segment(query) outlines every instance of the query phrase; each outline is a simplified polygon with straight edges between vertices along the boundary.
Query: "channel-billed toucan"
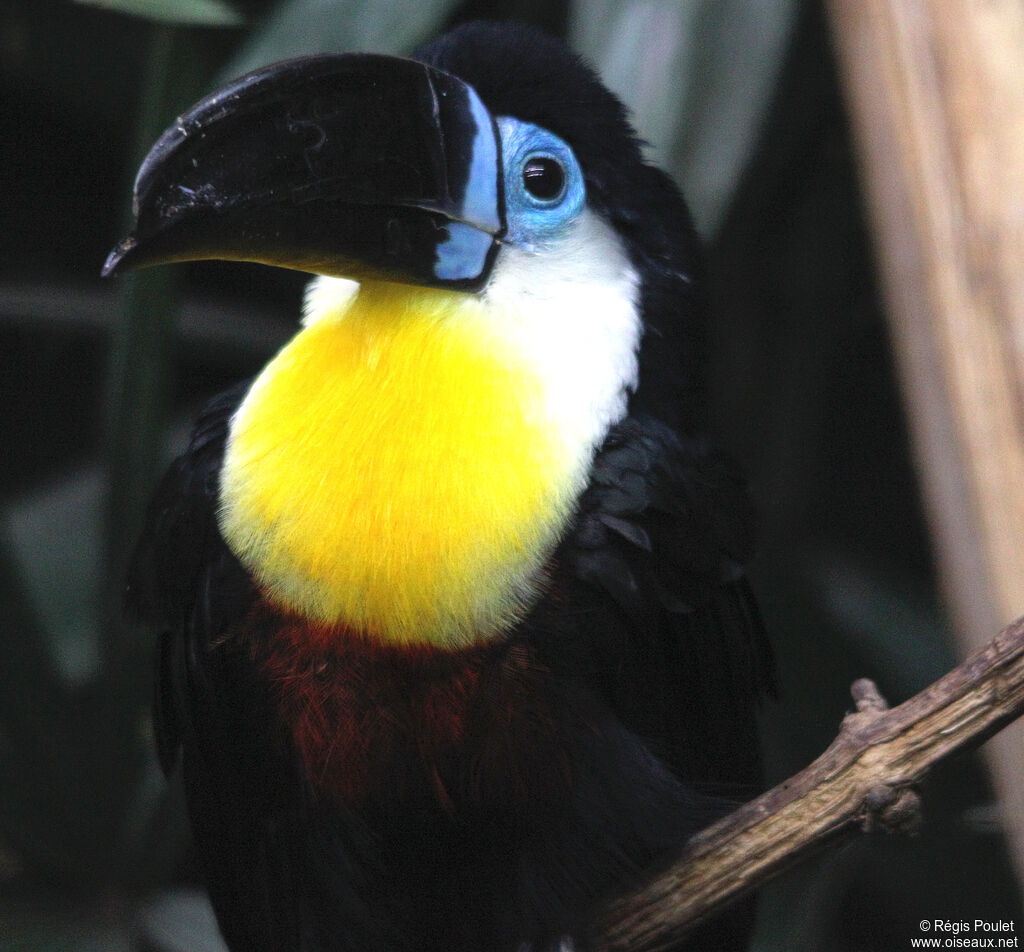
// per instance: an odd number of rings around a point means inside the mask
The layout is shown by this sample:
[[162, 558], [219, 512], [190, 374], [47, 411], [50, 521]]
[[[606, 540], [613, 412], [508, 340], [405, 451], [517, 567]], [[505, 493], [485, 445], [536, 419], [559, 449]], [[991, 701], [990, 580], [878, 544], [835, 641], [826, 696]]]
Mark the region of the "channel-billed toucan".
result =
[[[754, 710], [772, 667], [741, 567], [751, 551], [751, 506], [736, 471], [691, 433], [701, 321], [697, 246], [683, 201], [666, 175], [645, 163], [622, 106], [561, 44], [523, 27], [471, 23], [408, 58], [331, 54], [266, 66], [207, 97], [169, 127], [145, 160], [135, 185], [136, 230], [112, 252], [104, 272], [207, 257], [262, 262], [313, 273], [301, 329], [260, 374], [210, 403], [154, 499], [128, 585], [135, 610], [162, 628], [156, 715], [159, 750], [167, 770], [181, 763], [198, 853], [223, 935], [234, 952], [539, 952], [586, 947], [593, 912], [672, 854], [689, 835], [758, 787]], [[739, 912], [693, 940], [702, 948], [738, 948], [747, 924]]]

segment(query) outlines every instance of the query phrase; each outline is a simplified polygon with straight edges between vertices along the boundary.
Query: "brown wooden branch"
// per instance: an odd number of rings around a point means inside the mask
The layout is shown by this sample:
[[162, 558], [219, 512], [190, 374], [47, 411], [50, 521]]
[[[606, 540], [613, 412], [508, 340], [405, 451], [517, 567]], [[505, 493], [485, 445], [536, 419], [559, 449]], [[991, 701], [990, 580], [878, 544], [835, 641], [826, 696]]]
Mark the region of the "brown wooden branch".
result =
[[804, 770], [694, 837], [678, 861], [638, 892], [616, 901], [598, 921], [592, 945], [601, 952], [655, 952], [672, 946], [683, 934], [835, 837], [858, 827], [912, 828], [917, 821], [917, 797], [911, 789], [934, 764], [956, 752], [978, 745], [1024, 712], [1024, 621], [1023, 617], [1003, 630], [992, 642], [913, 698], [890, 711], [870, 681], [857, 681], [851, 689], [858, 709], [845, 718], [838, 736], [825, 753]]
[[[977, 650], [1024, 602], [1024, 343], [1024, 87], [1024, 5], [1015, 0], [827, 0], [834, 46], [854, 137], [881, 284], [941, 586], [964, 654]], [[1004, 810], [1009, 850], [1021, 880], [1024, 872], [1024, 729], [1003, 732], [985, 751]]]

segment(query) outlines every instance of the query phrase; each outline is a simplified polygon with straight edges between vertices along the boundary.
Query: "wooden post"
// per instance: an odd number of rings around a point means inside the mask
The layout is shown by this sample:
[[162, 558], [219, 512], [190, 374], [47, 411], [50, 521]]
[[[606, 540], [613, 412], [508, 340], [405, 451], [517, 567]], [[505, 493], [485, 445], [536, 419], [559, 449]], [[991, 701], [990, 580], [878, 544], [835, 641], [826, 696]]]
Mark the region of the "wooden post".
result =
[[[860, 156], [877, 255], [941, 578], [964, 654], [979, 646], [990, 633], [1024, 611], [1024, 5], [1018, 0], [828, 0], [834, 38]], [[1019, 877], [1024, 878], [1024, 730], [1018, 722], [996, 738], [987, 749]]]

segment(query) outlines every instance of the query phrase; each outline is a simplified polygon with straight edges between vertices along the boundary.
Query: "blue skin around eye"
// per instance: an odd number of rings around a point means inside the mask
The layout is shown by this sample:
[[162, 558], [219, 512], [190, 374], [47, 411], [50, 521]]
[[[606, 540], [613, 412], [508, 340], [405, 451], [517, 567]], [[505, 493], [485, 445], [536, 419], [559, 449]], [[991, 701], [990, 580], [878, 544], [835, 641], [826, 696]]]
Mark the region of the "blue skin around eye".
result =
[[[508, 117], [499, 117], [496, 122], [501, 139], [507, 226], [503, 241], [533, 251], [541, 250], [558, 239], [583, 208], [585, 201], [585, 186], [582, 172], [571, 150], [561, 139], [540, 127]], [[495, 145], [488, 135], [479, 134], [475, 137], [470, 175], [463, 201], [463, 220], [448, 222], [448, 238], [438, 246], [434, 274], [442, 280], [473, 280], [482, 273], [491, 244], [492, 233], [497, 230], [495, 176], [497, 161]], [[552, 200], [540, 199], [528, 192], [523, 181], [523, 166], [529, 157], [555, 158], [564, 170], [565, 182], [562, 192]], [[474, 92], [472, 104], [478, 132], [490, 126]]]
[[[585, 202], [585, 186], [582, 172], [570, 148], [561, 139], [540, 127], [508, 117], [498, 117], [497, 124], [502, 142], [507, 228], [504, 241], [531, 250], [539, 249], [557, 239], [582, 210]], [[538, 199], [527, 191], [523, 182], [522, 170], [525, 162], [530, 156], [547, 156], [557, 160], [565, 171], [565, 185], [561, 195], [553, 200]]]

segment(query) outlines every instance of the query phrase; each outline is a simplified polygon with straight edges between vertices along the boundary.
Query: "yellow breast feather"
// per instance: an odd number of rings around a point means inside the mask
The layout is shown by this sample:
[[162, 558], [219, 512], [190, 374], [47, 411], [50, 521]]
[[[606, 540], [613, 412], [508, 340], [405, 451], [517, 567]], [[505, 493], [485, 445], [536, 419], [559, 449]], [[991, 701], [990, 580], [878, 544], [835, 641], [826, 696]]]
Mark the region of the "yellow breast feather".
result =
[[567, 446], [549, 413], [544, 382], [500, 332], [500, 316], [469, 295], [369, 282], [348, 299], [343, 291], [334, 303], [322, 293], [306, 326], [260, 374], [233, 420], [222, 474], [220, 526], [229, 545], [274, 600], [313, 619], [346, 626], [395, 643], [430, 642], [452, 648], [500, 632], [519, 618], [538, 593], [544, 563], [565, 525], [584, 476], [578, 452]]

